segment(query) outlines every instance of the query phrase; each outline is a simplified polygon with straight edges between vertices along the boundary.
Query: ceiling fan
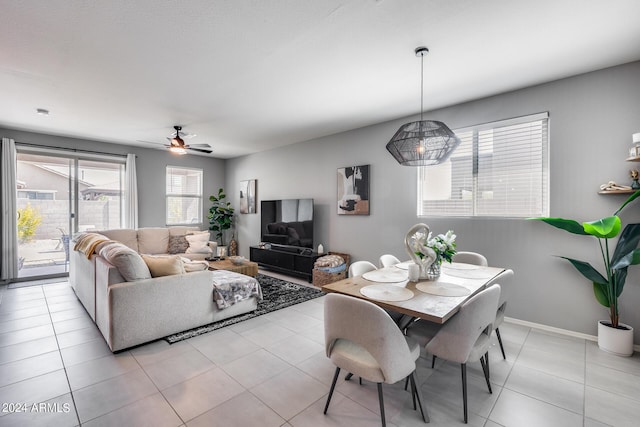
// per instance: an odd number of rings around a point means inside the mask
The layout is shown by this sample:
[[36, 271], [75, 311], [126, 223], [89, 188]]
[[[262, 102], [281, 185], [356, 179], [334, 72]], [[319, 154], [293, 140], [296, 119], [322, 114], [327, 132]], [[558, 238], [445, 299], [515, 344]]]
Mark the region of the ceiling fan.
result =
[[182, 126], [176, 125], [172, 127], [174, 127], [175, 131], [171, 137], [167, 137], [170, 143], [169, 145], [165, 145], [171, 151], [178, 154], [186, 154], [186, 149], [190, 150], [195, 151], [206, 153], [212, 153], [211, 146], [208, 144], [186, 144], [181, 136], [185, 137], [189, 135], [185, 132], [182, 132]]

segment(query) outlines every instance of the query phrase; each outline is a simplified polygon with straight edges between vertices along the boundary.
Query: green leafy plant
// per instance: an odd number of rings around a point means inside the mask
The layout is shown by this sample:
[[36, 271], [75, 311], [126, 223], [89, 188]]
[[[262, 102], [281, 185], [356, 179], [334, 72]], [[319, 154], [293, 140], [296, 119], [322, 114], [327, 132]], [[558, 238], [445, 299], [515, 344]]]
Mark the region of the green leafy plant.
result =
[[226, 196], [223, 189], [219, 188], [217, 196], [213, 195], [208, 199], [212, 202], [212, 206], [210, 207], [208, 216], [210, 225], [209, 229], [216, 232], [216, 239], [220, 240], [221, 245], [225, 245], [223, 239], [225, 230], [229, 230], [233, 224], [234, 209], [228, 201], [225, 202]]
[[42, 217], [37, 208], [33, 208], [29, 203], [23, 208], [18, 210], [18, 218], [17, 222], [18, 236], [19, 241], [23, 243], [31, 241], [38, 227], [42, 221]]
[[[640, 196], [640, 191], [637, 191], [625, 201], [619, 209], [612, 215], [595, 221], [579, 223], [574, 220], [559, 218], [531, 218], [542, 221], [557, 228], [573, 234], [593, 236], [598, 239], [605, 274], [601, 274], [590, 263], [563, 256], [559, 257], [567, 260], [586, 278], [592, 283], [596, 300], [602, 305], [608, 308], [611, 326], [620, 329], [619, 323], [618, 300], [623, 290], [627, 275], [627, 270], [630, 265], [640, 264], [640, 250], [637, 246], [640, 242], [640, 224], [629, 224], [625, 226], [621, 234], [622, 224], [618, 214], [630, 203]], [[619, 236], [611, 255], [610, 248], [610, 239]]]

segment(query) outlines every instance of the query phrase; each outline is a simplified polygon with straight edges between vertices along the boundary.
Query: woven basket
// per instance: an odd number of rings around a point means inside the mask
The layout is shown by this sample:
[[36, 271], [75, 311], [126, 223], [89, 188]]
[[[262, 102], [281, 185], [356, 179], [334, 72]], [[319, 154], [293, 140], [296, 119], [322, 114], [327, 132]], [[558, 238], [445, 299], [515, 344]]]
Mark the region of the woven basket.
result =
[[315, 268], [312, 271], [312, 282], [314, 286], [320, 287], [346, 278], [350, 262], [350, 255], [342, 253], [329, 251], [328, 254], [333, 255], [337, 255], [343, 258], [346, 264], [346, 267], [344, 271], [337, 273], [330, 273], [319, 270]]

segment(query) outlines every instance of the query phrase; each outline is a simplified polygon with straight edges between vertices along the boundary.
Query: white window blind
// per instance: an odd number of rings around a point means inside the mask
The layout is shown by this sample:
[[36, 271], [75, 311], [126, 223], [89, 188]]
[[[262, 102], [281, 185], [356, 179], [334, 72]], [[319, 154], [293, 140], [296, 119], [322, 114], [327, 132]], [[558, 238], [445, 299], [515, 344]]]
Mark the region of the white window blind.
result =
[[418, 173], [418, 216], [468, 216], [521, 218], [549, 215], [548, 153], [548, 112], [533, 115], [454, 130], [461, 142], [448, 161], [436, 166], [420, 167]]
[[203, 173], [202, 169], [183, 168], [171, 166], [167, 166], [166, 171], [166, 225], [202, 224], [202, 203]]

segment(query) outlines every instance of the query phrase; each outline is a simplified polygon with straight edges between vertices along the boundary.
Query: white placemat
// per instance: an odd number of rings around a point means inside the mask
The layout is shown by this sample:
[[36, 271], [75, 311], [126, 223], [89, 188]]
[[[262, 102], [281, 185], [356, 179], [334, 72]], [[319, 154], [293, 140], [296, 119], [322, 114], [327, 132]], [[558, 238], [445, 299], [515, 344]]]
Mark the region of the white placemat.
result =
[[488, 279], [492, 277], [493, 273], [480, 269], [468, 270], [444, 269], [444, 272], [446, 275], [456, 277], [468, 279]]
[[466, 296], [471, 294], [470, 290], [462, 286], [451, 283], [441, 282], [420, 282], [416, 285], [416, 289], [429, 294], [440, 296], [450, 296], [454, 297], [462, 296]]
[[390, 284], [380, 284], [376, 285], [372, 285], [366, 286], [360, 289], [361, 294], [371, 299], [385, 301], [404, 301], [413, 298], [414, 294], [412, 291], [403, 287], [397, 286]]
[[382, 269], [374, 270], [364, 273], [362, 276], [364, 279], [375, 282], [389, 283], [402, 282], [408, 280], [408, 272], [394, 268], [384, 268]]
[[400, 262], [402, 263], [396, 264], [393, 266], [399, 269], [408, 270], [409, 265], [414, 263], [414, 262], [410, 260], [411, 261]]
[[442, 264], [442, 268], [446, 269], [461, 270], [476, 270], [481, 268], [481, 266], [472, 264], [461, 263], [457, 263], [453, 262], [454, 263], [444, 263]]

